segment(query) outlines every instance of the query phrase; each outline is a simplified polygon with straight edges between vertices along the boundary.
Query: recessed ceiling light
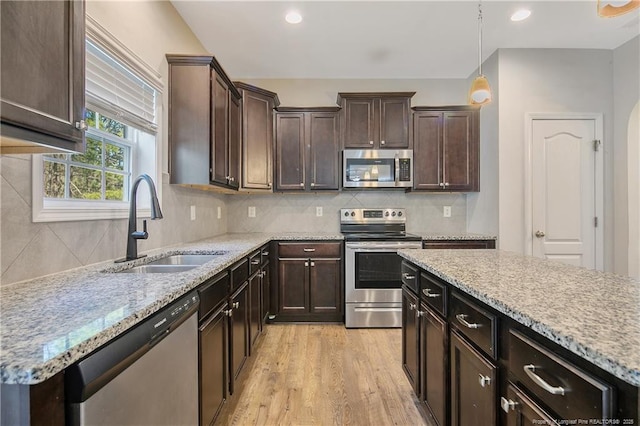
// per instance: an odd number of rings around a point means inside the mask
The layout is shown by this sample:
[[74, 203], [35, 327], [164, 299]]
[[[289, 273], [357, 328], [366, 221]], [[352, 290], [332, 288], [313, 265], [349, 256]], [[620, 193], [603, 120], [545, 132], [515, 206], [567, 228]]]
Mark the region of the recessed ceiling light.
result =
[[288, 23], [293, 24], [297, 24], [301, 22], [303, 18], [301, 14], [296, 11], [291, 11], [286, 14], [285, 19]]
[[510, 19], [515, 22], [524, 20], [528, 18], [531, 14], [531, 11], [527, 9], [521, 9], [512, 14], [512, 15]]

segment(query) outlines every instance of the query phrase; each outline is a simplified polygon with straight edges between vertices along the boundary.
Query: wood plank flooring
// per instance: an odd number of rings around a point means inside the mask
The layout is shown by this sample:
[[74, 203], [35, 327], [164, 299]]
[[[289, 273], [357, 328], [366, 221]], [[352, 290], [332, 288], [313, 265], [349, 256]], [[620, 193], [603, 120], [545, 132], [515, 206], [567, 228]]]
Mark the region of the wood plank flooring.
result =
[[243, 425], [427, 425], [418, 408], [419, 404], [401, 367], [401, 346], [402, 338], [400, 329], [347, 329], [342, 325], [289, 324], [285, 325], [268, 324], [254, 360], [247, 366], [242, 393], [234, 397], [234, 406], [222, 413], [218, 424]]

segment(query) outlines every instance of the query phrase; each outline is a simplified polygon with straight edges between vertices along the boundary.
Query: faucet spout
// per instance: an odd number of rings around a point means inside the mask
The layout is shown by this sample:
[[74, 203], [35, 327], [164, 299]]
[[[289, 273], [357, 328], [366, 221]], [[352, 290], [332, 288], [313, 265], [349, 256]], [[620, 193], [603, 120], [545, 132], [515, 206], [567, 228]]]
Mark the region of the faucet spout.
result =
[[139, 259], [147, 255], [138, 256], [137, 251], [137, 239], [147, 239], [148, 237], [146, 220], [143, 221], [143, 231], [137, 231], [137, 216], [136, 199], [138, 186], [142, 180], [146, 181], [149, 187], [150, 193], [150, 197], [151, 220], [162, 219], [163, 216], [157, 196], [156, 188], [153, 181], [150, 176], [146, 174], [142, 174], [136, 178], [132, 185], [130, 200], [127, 246], [126, 255], [124, 259], [117, 260], [116, 263]]

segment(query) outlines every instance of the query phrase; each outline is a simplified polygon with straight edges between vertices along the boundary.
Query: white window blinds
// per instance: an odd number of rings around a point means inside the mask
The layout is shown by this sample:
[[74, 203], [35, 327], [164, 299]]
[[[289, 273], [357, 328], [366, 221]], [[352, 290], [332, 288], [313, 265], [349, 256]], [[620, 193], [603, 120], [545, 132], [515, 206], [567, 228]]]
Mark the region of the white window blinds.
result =
[[117, 119], [139, 128], [155, 133], [157, 128], [156, 113], [157, 94], [155, 89], [122, 64], [107, 54], [91, 40], [87, 39], [86, 52], [86, 87], [87, 101], [107, 113], [114, 114]]

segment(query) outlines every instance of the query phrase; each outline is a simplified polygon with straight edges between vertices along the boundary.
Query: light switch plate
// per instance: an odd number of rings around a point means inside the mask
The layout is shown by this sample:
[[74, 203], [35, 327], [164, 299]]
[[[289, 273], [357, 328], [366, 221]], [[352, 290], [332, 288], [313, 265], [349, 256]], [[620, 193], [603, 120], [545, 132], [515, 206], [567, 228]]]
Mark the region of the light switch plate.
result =
[[221, 219], [222, 217], [222, 213], [221, 208], [219, 205], [217, 208], [217, 219]]
[[196, 207], [195, 205], [191, 205], [190, 208], [190, 217], [191, 221], [195, 221], [196, 219]]
[[451, 217], [451, 206], [444, 206], [443, 209], [443, 217], [447, 217], [445, 218]]
[[256, 210], [255, 206], [249, 206], [248, 209], [248, 217], [251, 218], [255, 218], [256, 216]]
[[323, 215], [323, 207], [321, 206], [317, 206], [316, 209], [316, 217], [322, 217]]

